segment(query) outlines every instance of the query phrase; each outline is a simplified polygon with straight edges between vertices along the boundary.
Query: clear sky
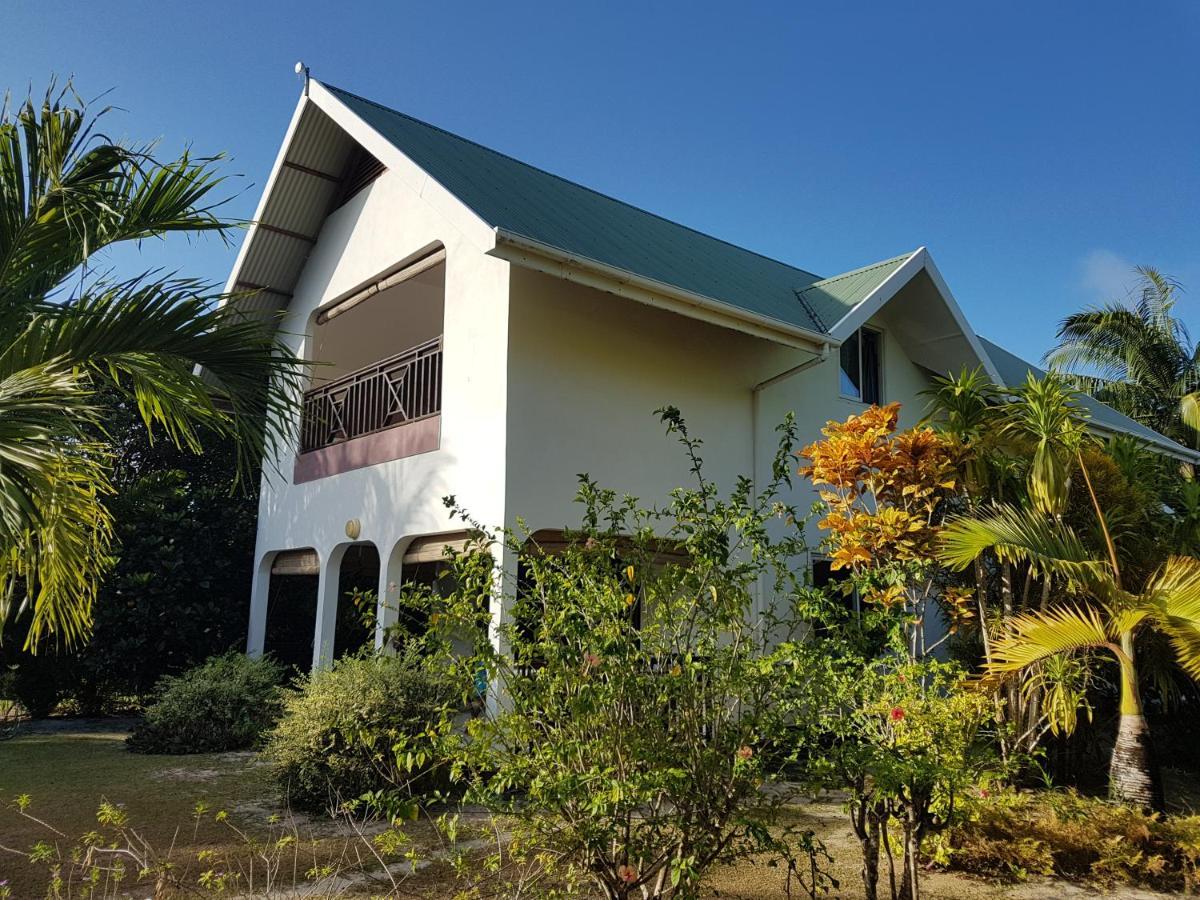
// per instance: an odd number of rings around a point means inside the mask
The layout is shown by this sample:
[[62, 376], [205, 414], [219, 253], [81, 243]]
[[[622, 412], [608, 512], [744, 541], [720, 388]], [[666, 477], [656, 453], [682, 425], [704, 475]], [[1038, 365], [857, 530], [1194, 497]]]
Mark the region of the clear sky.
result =
[[[113, 89], [107, 100], [123, 108], [105, 123], [110, 133], [229, 153], [233, 216], [250, 217], [301, 87], [291, 67], [302, 58], [318, 77], [673, 219], [827, 276], [926, 244], [977, 331], [1029, 358], [1041, 357], [1064, 313], [1122, 292], [1134, 263], [1152, 264], [1186, 282], [1182, 316], [1196, 325], [1195, 298], [1200, 292], [1200, 71], [1200, 4], [1195, 1], [920, 2], [638, 3], [292, 2], [59, 2], [6, 2], [0, 88], [42, 91], [50, 74], [72, 74], [85, 97]], [[237, 249], [210, 240], [151, 248], [142, 263], [123, 254], [112, 262], [123, 274], [150, 263], [223, 282]]]

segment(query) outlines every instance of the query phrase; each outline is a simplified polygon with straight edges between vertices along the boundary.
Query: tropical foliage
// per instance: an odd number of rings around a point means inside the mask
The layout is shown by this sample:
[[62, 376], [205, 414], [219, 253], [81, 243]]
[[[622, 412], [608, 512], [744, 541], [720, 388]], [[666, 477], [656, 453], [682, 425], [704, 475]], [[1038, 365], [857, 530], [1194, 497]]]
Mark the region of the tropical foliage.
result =
[[29, 616], [27, 643], [33, 647], [52, 635], [65, 642], [77, 642], [88, 634], [99, 575], [111, 566], [114, 534], [106, 499], [112, 490], [112, 450], [96, 432], [103, 429], [108, 392], [128, 398], [147, 425], [181, 446], [199, 450], [203, 430], [236, 438], [245, 472], [259, 464], [265, 446], [281, 434], [299, 363], [274, 338], [269, 327], [243, 318], [208, 286], [186, 278], [152, 273], [115, 280], [96, 266], [97, 254], [114, 245], [178, 233], [227, 235], [231, 225], [217, 215], [217, 160], [184, 155], [164, 161], [155, 157], [155, 146], [115, 143], [96, 130], [98, 117], [69, 87], [49, 90], [39, 103], [31, 99], [0, 114], [0, 623], [22, 612]]
[[[1136, 638], [1141, 630], [1156, 629], [1168, 637], [1182, 669], [1193, 677], [1200, 677], [1200, 560], [1173, 555], [1135, 594], [1124, 589], [1115, 546], [1106, 557], [1094, 558], [1070, 527], [1061, 523], [1048, 523], [1027, 511], [1004, 507], [985, 517], [958, 520], [947, 527], [942, 555], [949, 565], [966, 568], [982, 553], [990, 550], [1001, 558], [1027, 563], [1037, 573], [1058, 579], [1066, 598], [1057, 596], [1055, 604], [1014, 617], [993, 647], [987, 669], [995, 674], [1025, 671], [1053, 657], [1097, 651], [1113, 655], [1120, 668], [1120, 724], [1110, 772], [1110, 792], [1114, 799], [1162, 808], [1163, 796], [1144, 713], [1137, 664]], [[1097, 506], [1096, 514], [1103, 528], [1103, 511]]]
[[1200, 885], [1200, 816], [1186, 815], [1166, 817], [1084, 796], [1070, 789], [1036, 793], [986, 789], [964, 797], [964, 814], [955, 827], [939, 838], [936, 853], [939, 863], [990, 878], [1021, 880], [1037, 876], [1055, 876], [1087, 881], [1109, 889], [1122, 885], [1138, 885], [1191, 896]]
[[[74, 646], [43, 646], [36, 655], [23, 649], [29, 618], [21, 615], [0, 633], [0, 667], [14, 669], [26, 706], [42, 716], [59, 701], [85, 716], [124, 711], [147, 699], [162, 676], [179, 674], [213, 656], [244, 646], [257, 508], [255, 492], [234, 489], [237, 448], [231, 439], [202, 433], [203, 454], [151, 439], [133, 405], [118, 397], [106, 404], [106, 434], [96, 434], [113, 450], [112, 493], [106, 501], [116, 540], [113, 566], [101, 580], [93, 607], [92, 639]], [[206, 553], [187, 552], [194, 547], [205, 547]]]
[[1193, 448], [1200, 445], [1200, 352], [1175, 308], [1181, 288], [1177, 281], [1151, 267], [1137, 267], [1138, 284], [1129, 298], [1078, 311], [1062, 320], [1058, 332], [1058, 345], [1046, 355], [1047, 363], [1073, 373], [1080, 387], [1148, 426]]

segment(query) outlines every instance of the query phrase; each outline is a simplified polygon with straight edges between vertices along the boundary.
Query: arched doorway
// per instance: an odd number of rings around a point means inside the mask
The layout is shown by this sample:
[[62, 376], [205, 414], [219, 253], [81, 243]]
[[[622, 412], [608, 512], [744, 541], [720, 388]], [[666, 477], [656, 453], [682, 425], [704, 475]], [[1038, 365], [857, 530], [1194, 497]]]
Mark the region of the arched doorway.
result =
[[334, 642], [334, 659], [356, 652], [373, 641], [377, 594], [380, 582], [380, 557], [377, 549], [373, 543], [353, 544], [344, 551], [338, 573], [338, 603]]

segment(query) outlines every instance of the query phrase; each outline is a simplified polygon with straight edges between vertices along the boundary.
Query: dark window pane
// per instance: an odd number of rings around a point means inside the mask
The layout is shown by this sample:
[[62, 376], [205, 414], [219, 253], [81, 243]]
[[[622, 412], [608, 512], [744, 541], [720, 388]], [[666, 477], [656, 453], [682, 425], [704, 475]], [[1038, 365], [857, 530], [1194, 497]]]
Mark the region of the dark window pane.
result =
[[863, 328], [860, 333], [861, 371], [862, 375], [861, 390], [861, 398], [865, 403], [878, 404], [881, 399], [881, 355], [880, 351], [881, 333]]
[[859, 349], [859, 338], [860, 332], [857, 331], [840, 346], [840, 390], [842, 395], [856, 399], [861, 399], [861, 391]]

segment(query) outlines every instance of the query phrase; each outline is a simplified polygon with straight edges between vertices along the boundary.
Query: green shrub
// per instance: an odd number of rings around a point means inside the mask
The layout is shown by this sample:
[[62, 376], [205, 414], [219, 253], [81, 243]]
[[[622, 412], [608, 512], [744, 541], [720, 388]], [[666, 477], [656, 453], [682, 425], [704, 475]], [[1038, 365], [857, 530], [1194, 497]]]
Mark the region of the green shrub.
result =
[[278, 718], [281, 708], [281, 690], [284, 668], [268, 658], [254, 659], [239, 653], [232, 652], [212, 659], [180, 675], [163, 677], [159, 683], [157, 700], [150, 706], [127, 740], [130, 750], [144, 753], [186, 753], [215, 752], [245, 749], [256, 745], [262, 735]]
[[55, 709], [64, 696], [61, 674], [57, 666], [61, 665], [61, 658], [50, 652], [44, 651], [36, 656], [26, 653], [21, 654], [21, 661], [13, 671], [11, 686], [12, 693], [31, 718], [38, 719], [48, 717]]
[[1198, 885], [1197, 876], [1200, 865], [1200, 816], [1160, 816], [1069, 791], [1048, 791], [1036, 793], [1004, 793], [971, 799], [967, 817], [950, 831], [936, 856], [953, 868], [992, 877], [1022, 879], [1030, 875], [1051, 875], [1109, 886], [1117, 884], [1142, 885], [1162, 890], [1192, 892]]
[[338, 660], [333, 667], [312, 672], [285, 696], [283, 716], [271, 733], [265, 749], [275, 777], [286, 798], [296, 807], [317, 811], [334, 808], [370, 793], [387, 802], [403, 802], [429, 787], [445, 773], [437, 760], [431, 758], [429, 734], [435, 723], [443, 719], [449, 697], [446, 690], [424, 671], [414, 656], [362, 654]]

